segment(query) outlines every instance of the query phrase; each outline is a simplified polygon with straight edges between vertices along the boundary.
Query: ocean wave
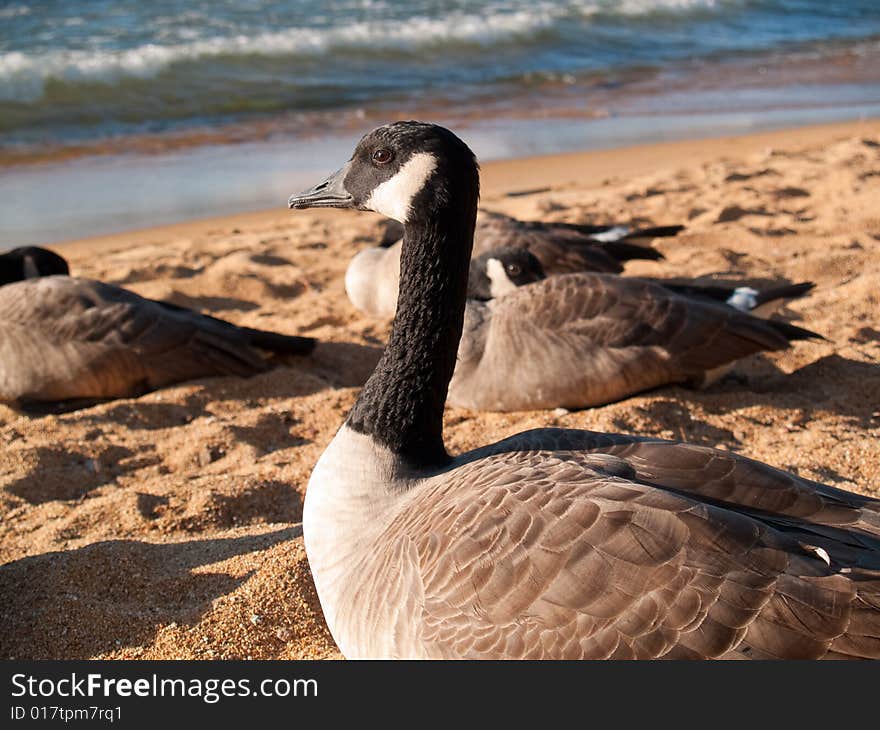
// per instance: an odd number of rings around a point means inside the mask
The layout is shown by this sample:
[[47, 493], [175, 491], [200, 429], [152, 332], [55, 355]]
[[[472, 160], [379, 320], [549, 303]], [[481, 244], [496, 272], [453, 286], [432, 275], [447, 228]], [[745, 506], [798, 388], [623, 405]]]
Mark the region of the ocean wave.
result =
[[120, 51], [68, 49], [49, 50], [36, 53], [13, 51], [0, 54], [0, 100], [26, 103], [37, 101], [42, 97], [48, 80], [56, 80], [70, 84], [83, 83], [114, 84], [125, 78], [152, 79], [175, 64], [194, 63], [219, 57], [312, 57], [334, 52], [352, 51], [367, 55], [394, 53], [411, 54], [458, 45], [489, 47], [531, 40], [555, 31], [568, 22], [589, 22], [594, 16], [613, 14], [629, 16], [711, 9], [725, 0], [584, 0], [580, 2], [538, 2], [510, 12], [503, 5], [486, 7], [481, 14], [456, 12], [441, 18], [416, 16], [405, 19], [358, 22], [327, 28], [290, 28], [278, 31], [235, 34], [192, 39], [175, 43], [148, 43]]
[[711, 10], [722, 5], [733, 4], [722, 0], [622, 0], [612, 6], [613, 12], [631, 16], [676, 12], [689, 12], [695, 10]]
[[24, 5], [11, 5], [6, 7], [0, 8], [0, 19], [9, 19], [28, 15], [31, 13], [31, 9]]

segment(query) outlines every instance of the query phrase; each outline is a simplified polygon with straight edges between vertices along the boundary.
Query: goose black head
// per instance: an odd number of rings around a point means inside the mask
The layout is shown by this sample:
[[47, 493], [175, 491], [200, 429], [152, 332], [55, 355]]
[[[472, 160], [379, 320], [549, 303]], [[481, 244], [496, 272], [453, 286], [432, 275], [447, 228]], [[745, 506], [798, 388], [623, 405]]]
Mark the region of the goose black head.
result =
[[434, 124], [408, 121], [393, 123], [376, 128], [361, 139], [348, 163], [324, 181], [310, 189], [289, 198], [289, 208], [334, 207], [374, 211], [405, 224], [420, 216], [428, 216], [449, 205], [462, 205], [475, 208], [479, 190], [478, 167], [473, 154], [464, 142], [447, 129]]
[[8, 284], [27, 279], [55, 275], [69, 275], [69, 268], [67, 262], [63, 257], [49, 250], [37, 247], [19, 247], [11, 250], [0, 255], [0, 285]]
[[502, 247], [487, 252], [471, 260], [468, 285], [468, 296], [473, 299], [486, 300], [503, 296], [512, 292], [518, 287], [546, 278], [546, 275], [539, 260], [525, 248], [511, 247]]

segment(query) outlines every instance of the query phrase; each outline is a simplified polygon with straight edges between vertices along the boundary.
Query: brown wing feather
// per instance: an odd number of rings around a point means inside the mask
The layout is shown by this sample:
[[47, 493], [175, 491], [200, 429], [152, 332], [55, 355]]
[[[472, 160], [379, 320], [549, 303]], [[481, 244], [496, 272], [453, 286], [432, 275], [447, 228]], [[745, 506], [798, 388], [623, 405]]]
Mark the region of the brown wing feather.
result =
[[788, 340], [769, 323], [720, 304], [681, 297], [649, 281], [597, 274], [583, 273], [549, 278], [520, 288], [502, 299], [485, 304], [470, 304], [466, 332], [470, 339], [463, 341], [456, 372], [450, 387], [450, 403], [468, 407], [507, 410], [553, 407], [585, 407], [614, 401], [640, 391], [701, 376], [703, 372], [760, 351], [787, 348]]
[[551, 275], [584, 271], [592, 271], [608, 273], [620, 273], [623, 269], [621, 263], [586, 235], [574, 230], [544, 225], [538, 222], [525, 222], [494, 212], [480, 211], [475, 233], [473, 257], [501, 247], [527, 248], [540, 261], [545, 273]]
[[[717, 504], [701, 492], [701, 473], [677, 474], [675, 487], [642, 481], [613, 475], [629, 468], [638, 473], [638, 459], [626, 457], [623, 467], [605, 455], [564, 449], [565, 443], [587, 443], [598, 450], [608, 437], [626, 452], [658, 443], [562, 431], [525, 433], [489, 448], [425, 484], [418, 497], [418, 509], [403, 510], [381, 536], [400, 547], [372, 579], [397, 584], [407, 574], [407, 590], [423, 598], [417, 612], [403, 619], [415, 623], [420, 643], [429, 656], [455, 658], [665, 658], [880, 656], [880, 566], [877, 549], [846, 547], [858, 560], [838, 562], [833, 547], [831, 566], [802, 546], [800, 539], [813, 523], [800, 519], [803, 529], [778, 530], [748, 504]], [[779, 494], [811, 491], [808, 483], [795, 485], [768, 467], [763, 482], [775, 484]], [[876, 514], [877, 502], [859, 497], [847, 509]], [[753, 474], [761, 466], [744, 460], [744, 467], [727, 465], [728, 474]], [[695, 460], [710, 463], [706, 450], [697, 450]], [[676, 445], [686, 455], [695, 447]], [[822, 510], [813, 513], [820, 525]]]
[[168, 308], [123, 289], [93, 281], [61, 277], [46, 277], [0, 287], [0, 310], [2, 314], [3, 345], [0, 349], [0, 393], [5, 399], [24, 401], [116, 397], [137, 394], [145, 390], [192, 378], [224, 374], [247, 375], [266, 369], [265, 361], [248, 343], [247, 336], [233, 325], [187, 310]]

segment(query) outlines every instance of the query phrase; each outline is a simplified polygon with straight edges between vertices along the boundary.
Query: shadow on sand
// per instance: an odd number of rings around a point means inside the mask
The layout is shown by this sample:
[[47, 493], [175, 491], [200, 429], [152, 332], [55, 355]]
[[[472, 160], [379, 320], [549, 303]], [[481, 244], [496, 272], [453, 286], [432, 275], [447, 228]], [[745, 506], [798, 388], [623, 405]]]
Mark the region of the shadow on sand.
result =
[[300, 536], [302, 527], [298, 525], [259, 535], [156, 544], [132, 540], [113, 540], [95, 543], [79, 549], [49, 553], [28, 557], [0, 566], [0, 658], [85, 658], [126, 646], [141, 645], [151, 640], [159, 627], [174, 622], [187, 626], [197, 623], [216, 598], [231, 593], [254, 573], [235, 576], [220, 572], [193, 572], [198, 568], [265, 549]]

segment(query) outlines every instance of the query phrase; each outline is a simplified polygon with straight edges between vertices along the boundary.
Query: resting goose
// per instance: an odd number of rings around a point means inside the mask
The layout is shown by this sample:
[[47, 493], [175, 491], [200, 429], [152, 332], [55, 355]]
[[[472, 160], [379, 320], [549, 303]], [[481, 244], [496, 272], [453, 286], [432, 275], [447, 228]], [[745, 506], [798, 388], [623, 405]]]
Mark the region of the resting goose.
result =
[[26, 279], [52, 275], [69, 275], [69, 267], [66, 260], [61, 256], [47, 249], [36, 247], [19, 247], [6, 252], [0, 255], [0, 285], [16, 282]]
[[388, 346], [344, 423], [313, 469], [305, 499], [303, 523], [306, 550], [324, 615], [341, 652], [349, 658], [793, 658], [880, 657], [880, 502], [804, 479], [733, 453], [671, 441], [564, 429], [534, 429], [453, 458], [443, 443], [443, 411], [464, 320], [467, 281], [478, 195], [478, 169], [471, 150], [448, 130], [424, 123], [402, 122], [378, 128], [360, 140], [350, 161], [328, 180], [288, 201], [292, 208], [333, 207], [373, 210], [405, 223], [400, 299]]
[[0, 401], [23, 405], [41, 402], [85, 401], [134, 396], [174, 383], [207, 376], [228, 375], [249, 376], [271, 368], [267, 355], [308, 354], [316, 345], [312, 338], [289, 336], [242, 327], [174, 305], [142, 298], [129, 290], [95, 281], [64, 276], [48, 276], [0, 286]]
[[[500, 248], [519, 248], [527, 250], [537, 259], [545, 273], [549, 275], [582, 271], [618, 273], [623, 270], [622, 262], [634, 259], [660, 260], [663, 254], [647, 246], [635, 244], [632, 240], [676, 235], [684, 226], [667, 226], [632, 230], [623, 225], [601, 226], [519, 220], [499, 213], [482, 210], [478, 218], [473, 256], [477, 257]], [[351, 261], [346, 271], [345, 284], [347, 295], [355, 307], [369, 316], [388, 318], [393, 316], [396, 306], [400, 261], [402, 228], [394, 221], [388, 222], [381, 246], [360, 251]]]
[[455, 371], [449, 386], [448, 404], [479, 410], [510, 411], [562, 407], [574, 409], [601, 405], [668, 384], [684, 383], [704, 388], [725, 374], [737, 360], [758, 352], [786, 349], [792, 340], [819, 337], [814, 333], [782, 321], [760, 319], [715, 301], [677, 294], [653, 281], [584, 273], [551, 277], [486, 302], [468, 301]]
[[[456, 368], [449, 389], [448, 404], [480, 410], [510, 411], [561, 407], [582, 408], [606, 404], [665, 384], [684, 383], [704, 389], [728, 373], [738, 359], [760, 351], [786, 348], [792, 340], [821, 337], [812, 332], [781, 321], [763, 321], [750, 314], [770, 315], [767, 309], [810, 291], [812, 283], [787, 285], [760, 292], [750, 288], [669, 284], [665, 282], [585, 273], [543, 278], [535, 258], [516, 261], [518, 283], [508, 276], [502, 260], [509, 254], [504, 250], [472, 259], [469, 280], [488, 280], [489, 296], [474, 302], [471, 283]], [[537, 282], [519, 289], [530, 277]]]
[[[480, 209], [478, 213], [472, 257], [476, 257], [494, 249], [510, 247], [527, 249], [535, 255], [548, 275], [586, 270], [608, 273], [621, 273], [625, 262], [636, 259], [663, 260], [663, 254], [655, 249], [633, 242], [663, 237], [674, 237], [684, 229], [684, 225], [675, 225], [634, 228], [625, 224], [599, 225], [544, 221], [525, 221], [498, 212]], [[380, 246], [389, 247], [402, 239], [403, 227], [396, 221], [390, 220], [386, 222]]]
[[[469, 273], [468, 298], [484, 300], [501, 297], [513, 292], [517, 287], [547, 278], [539, 261], [525, 249], [505, 247], [489, 251], [472, 259]], [[656, 279], [649, 279], [678, 294], [724, 303], [741, 311], [765, 318], [776, 312], [782, 304], [805, 296], [815, 288], [813, 281], [782, 285], [760, 291], [748, 286], [734, 287], [719, 285], [689, 283], [685, 284]]]
[[759, 319], [751, 313], [767, 315], [778, 303], [805, 294], [814, 286], [810, 283], [781, 286], [762, 293], [748, 287], [730, 288], [716, 286], [684, 285], [605, 274], [579, 273], [545, 277], [540, 261], [525, 248], [504, 248], [482, 254], [470, 261], [464, 329], [459, 346], [458, 360], [448, 393], [448, 404], [479, 410], [507, 411], [562, 407], [575, 409], [601, 405], [666, 384], [683, 383], [706, 388], [727, 374], [737, 360], [760, 351], [785, 349], [791, 341], [820, 335], [781, 321]]

